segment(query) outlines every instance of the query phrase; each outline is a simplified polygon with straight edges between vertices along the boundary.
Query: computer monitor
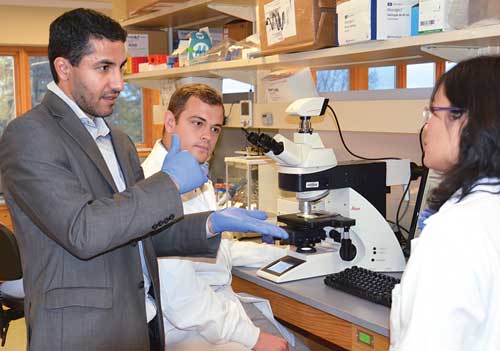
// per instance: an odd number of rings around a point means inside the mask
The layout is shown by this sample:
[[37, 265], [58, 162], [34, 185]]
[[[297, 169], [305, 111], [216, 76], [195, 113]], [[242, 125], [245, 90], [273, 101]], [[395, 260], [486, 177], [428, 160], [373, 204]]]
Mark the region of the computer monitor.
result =
[[429, 170], [427, 169], [422, 175], [420, 179], [420, 183], [413, 213], [411, 223], [409, 230], [408, 243], [405, 249], [405, 255], [408, 257], [410, 254], [411, 249], [410, 244], [412, 239], [419, 236], [421, 231], [418, 227], [418, 223], [422, 212], [427, 206], [427, 200], [432, 190], [438, 185], [441, 180], [441, 176], [433, 170]]

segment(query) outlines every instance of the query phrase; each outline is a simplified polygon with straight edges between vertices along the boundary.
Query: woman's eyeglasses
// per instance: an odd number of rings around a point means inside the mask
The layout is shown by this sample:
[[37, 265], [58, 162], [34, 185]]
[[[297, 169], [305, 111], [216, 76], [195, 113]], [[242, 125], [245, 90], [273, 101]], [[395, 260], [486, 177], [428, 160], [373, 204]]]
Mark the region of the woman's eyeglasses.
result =
[[424, 107], [422, 114], [424, 121], [424, 123], [428, 123], [430, 119], [436, 112], [441, 111], [446, 111], [450, 113], [450, 115], [451, 119], [456, 120], [462, 117], [466, 110], [462, 108], [454, 107], [447, 107], [431, 106], [429, 107]]

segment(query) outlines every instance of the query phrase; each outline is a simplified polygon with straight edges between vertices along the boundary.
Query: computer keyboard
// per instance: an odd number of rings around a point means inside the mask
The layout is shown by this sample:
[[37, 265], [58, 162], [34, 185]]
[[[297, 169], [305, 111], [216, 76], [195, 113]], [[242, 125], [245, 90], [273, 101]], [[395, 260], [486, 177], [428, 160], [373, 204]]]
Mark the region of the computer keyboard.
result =
[[333, 288], [338, 289], [359, 297], [366, 299], [375, 303], [384, 305], [390, 307], [392, 299], [392, 291], [395, 285], [399, 283], [399, 279], [363, 268], [354, 266], [337, 273], [327, 275], [324, 280], [325, 284]]

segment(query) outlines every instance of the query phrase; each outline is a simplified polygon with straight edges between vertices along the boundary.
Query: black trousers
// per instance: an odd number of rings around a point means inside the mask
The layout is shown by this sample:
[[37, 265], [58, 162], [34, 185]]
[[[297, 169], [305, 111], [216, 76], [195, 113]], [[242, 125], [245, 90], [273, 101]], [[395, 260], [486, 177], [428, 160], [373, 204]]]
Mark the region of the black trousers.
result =
[[161, 336], [158, 323], [158, 312], [157, 315], [148, 323], [149, 335], [150, 347], [150, 351], [163, 351], [162, 349]]

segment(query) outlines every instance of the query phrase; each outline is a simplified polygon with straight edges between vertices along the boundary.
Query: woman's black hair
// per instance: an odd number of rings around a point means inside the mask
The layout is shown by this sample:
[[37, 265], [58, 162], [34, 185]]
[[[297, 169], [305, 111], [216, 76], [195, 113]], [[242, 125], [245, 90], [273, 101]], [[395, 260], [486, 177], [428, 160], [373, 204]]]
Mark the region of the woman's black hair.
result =
[[452, 106], [466, 110], [467, 122], [462, 128], [460, 138], [458, 160], [454, 166], [444, 174], [444, 178], [431, 194], [428, 201], [431, 208], [437, 210], [458, 190], [460, 190], [459, 201], [472, 192], [475, 184], [483, 178], [497, 178], [496, 184], [500, 184], [500, 130], [500, 56], [482, 56], [463, 61], [458, 64], [440, 78], [434, 88], [431, 98], [432, 103], [439, 88], [443, 85], [445, 94]]
[[55, 82], [58, 83], [58, 77], [54, 65], [54, 60], [58, 57], [63, 57], [69, 60], [72, 66], [78, 66], [82, 58], [92, 52], [92, 48], [89, 43], [89, 39], [106, 39], [112, 41], [117, 41], [126, 42], [127, 32], [115, 21], [111, 18], [99, 12], [89, 9], [78, 8], [67, 12], [63, 14], [51, 23], [50, 28], [48, 51], [48, 56], [52, 75]]

